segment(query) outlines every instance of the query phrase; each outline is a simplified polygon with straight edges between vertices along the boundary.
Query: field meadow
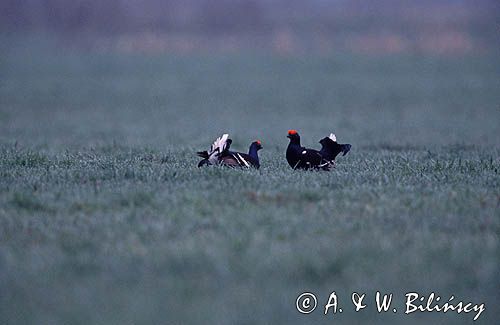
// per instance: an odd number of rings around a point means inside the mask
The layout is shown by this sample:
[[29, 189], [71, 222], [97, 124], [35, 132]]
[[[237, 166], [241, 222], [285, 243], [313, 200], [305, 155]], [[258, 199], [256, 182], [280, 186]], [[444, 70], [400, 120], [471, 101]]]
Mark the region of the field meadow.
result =
[[[476, 324], [499, 324], [500, 284], [500, 78], [500, 60], [495, 56], [434, 57], [419, 55], [370, 56], [342, 53], [319, 56], [283, 56], [259, 53], [231, 54], [198, 53], [189, 55], [101, 53], [29, 43], [3, 48], [0, 66], [0, 324], [193, 324], [422, 323], [471, 323], [475, 313], [404, 313], [405, 292], [438, 293], [444, 301], [454, 294], [456, 301], [485, 303], [486, 309]], [[351, 143], [352, 149], [331, 172], [294, 171], [286, 164], [287, 129], [298, 129], [304, 146], [319, 148], [318, 140], [334, 131], [340, 143]], [[245, 151], [252, 140], [262, 140], [261, 170], [244, 170], [215, 167], [198, 169], [195, 151], [208, 149], [212, 141], [225, 131], [231, 134], [234, 149]], [[318, 296], [318, 308], [307, 316], [295, 310], [296, 297], [307, 290]], [[376, 313], [373, 297], [376, 291], [394, 294], [395, 313]], [[336, 291], [343, 313], [322, 315], [330, 292]], [[367, 293], [367, 309], [356, 313], [349, 299], [352, 292]]]

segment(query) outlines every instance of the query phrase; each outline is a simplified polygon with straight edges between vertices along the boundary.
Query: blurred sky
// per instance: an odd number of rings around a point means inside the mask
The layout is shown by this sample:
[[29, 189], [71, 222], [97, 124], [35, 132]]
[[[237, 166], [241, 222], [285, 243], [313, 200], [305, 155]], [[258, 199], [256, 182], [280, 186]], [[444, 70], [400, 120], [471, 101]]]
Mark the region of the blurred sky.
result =
[[403, 1], [385, 0], [373, 1], [351, 0], [116, 0], [0, 0], [0, 27], [3, 34], [15, 35], [28, 32], [44, 33], [58, 35], [69, 45], [81, 44], [87, 48], [103, 51], [150, 52], [193, 52], [203, 50], [232, 52], [253, 49], [269, 50], [284, 54], [341, 51], [377, 54], [414, 53], [455, 55], [482, 54], [498, 50], [498, 25], [500, 14], [500, 2], [492, 0], [437, 0]]

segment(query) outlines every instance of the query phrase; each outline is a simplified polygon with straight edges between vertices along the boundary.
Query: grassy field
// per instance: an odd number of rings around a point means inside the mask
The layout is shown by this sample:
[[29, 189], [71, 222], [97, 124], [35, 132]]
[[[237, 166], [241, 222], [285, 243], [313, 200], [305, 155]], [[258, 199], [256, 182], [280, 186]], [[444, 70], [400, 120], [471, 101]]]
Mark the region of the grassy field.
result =
[[[428, 295], [432, 290], [447, 299], [452, 293], [459, 300], [487, 304], [478, 324], [497, 323], [500, 300], [500, 158], [500, 61], [494, 57], [462, 58], [332, 56], [328, 57], [276, 57], [258, 54], [215, 56], [204, 54], [194, 56], [102, 54], [50, 51], [18, 46], [7, 50], [0, 61], [0, 323], [72, 324], [147, 323], [190, 324], [275, 324], [393, 322], [471, 323], [473, 314], [403, 314], [405, 292], [414, 291]], [[292, 127], [300, 131], [304, 145], [319, 148], [318, 140], [334, 130], [339, 141], [353, 144], [352, 152], [339, 159], [337, 168], [329, 173], [292, 171], [285, 162], [286, 131]], [[195, 151], [206, 148], [222, 131], [231, 133], [235, 149], [245, 150], [253, 139], [262, 140], [261, 170], [197, 169]], [[304, 290], [317, 293], [320, 307], [308, 316], [295, 311], [295, 299]], [[398, 313], [377, 314], [372, 301], [376, 291], [393, 292]], [[324, 316], [322, 308], [330, 292], [337, 291], [344, 314]], [[352, 292], [367, 292], [369, 307], [357, 314], [349, 299]]]

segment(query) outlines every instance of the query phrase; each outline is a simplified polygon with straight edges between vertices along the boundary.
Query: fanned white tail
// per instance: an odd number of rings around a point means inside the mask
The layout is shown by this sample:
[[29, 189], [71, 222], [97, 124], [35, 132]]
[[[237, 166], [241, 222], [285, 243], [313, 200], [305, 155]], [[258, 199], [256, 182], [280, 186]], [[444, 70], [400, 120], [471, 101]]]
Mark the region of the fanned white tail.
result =
[[215, 164], [218, 163], [218, 155], [225, 150], [227, 146], [227, 142], [229, 135], [227, 134], [223, 134], [222, 136], [217, 138], [212, 145], [211, 148], [210, 152], [207, 154], [209, 155], [208, 160], [211, 164]]

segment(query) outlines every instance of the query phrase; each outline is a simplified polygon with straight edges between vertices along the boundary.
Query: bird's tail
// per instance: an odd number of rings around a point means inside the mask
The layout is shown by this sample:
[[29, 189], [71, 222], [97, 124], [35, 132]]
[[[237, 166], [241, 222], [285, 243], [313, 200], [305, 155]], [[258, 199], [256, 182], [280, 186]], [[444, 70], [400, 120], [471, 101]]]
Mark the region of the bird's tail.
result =
[[217, 138], [211, 146], [210, 151], [201, 151], [197, 152], [197, 156], [198, 156], [204, 159], [200, 162], [198, 166], [202, 166], [206, 164], [216, 164], [218, 161], [219, 155], [224, 151], [229, 149], [231, 142], [230, 138], [228, 140], [229, 134], [223, 134], [222, 136]]
[[352, 146], [349, 144], [342, 144], [341, 147], [343, 154], [344, 157], [350, 150]]
[[201, 152], [197, 152], [197, 155], [202, 158], [207, 159], [208, 159], [209, 155], [207, 151], [199, 151]]
[[211, 154], [216, 151], [219, 153], [224, 151], [226, 149], [229, 135], [227, 134], [223, 134], [222, 136], [217, 138], [212, 145], [210, 154]]
[[210, 165], [209, 161], [207, 160], [209, 159], [205, 159], [201, 160], [198, 164], [198, 167], [201, 167], [205, 165]]

